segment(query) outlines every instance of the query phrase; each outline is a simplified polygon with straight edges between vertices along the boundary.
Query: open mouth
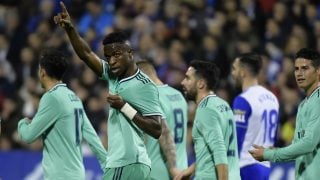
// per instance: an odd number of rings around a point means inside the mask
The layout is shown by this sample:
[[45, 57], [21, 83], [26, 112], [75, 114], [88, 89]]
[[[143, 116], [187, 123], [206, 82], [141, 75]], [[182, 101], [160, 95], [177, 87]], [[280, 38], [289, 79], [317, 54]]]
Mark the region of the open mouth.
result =
[[121, 69], [117, 68], [112, 68], [110, 69], [112, 73], [116, 73]]
[[297, 78], [297, 83], [303, 83], [305, 80], [306, 79], [300, 78], [298, 80]]

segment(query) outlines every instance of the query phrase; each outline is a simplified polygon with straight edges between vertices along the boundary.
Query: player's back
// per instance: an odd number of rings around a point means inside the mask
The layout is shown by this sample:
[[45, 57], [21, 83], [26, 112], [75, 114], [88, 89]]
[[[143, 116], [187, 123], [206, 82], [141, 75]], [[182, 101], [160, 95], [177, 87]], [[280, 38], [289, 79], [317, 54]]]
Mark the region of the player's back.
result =
[[[167, 85], [159, 85], [157, 87], [159, 92], [159, 96], [160, 104], [164, 114], [165, 118], [175, 142], [176, 148], [176, 164], [178, 169], [184, 169], [188, 167], [187, 162], [186, 143], [187, 109], [187, 104], [182, 94], [177, 90]], [[170, 175], [167, 168], [164, 155], [161, 151], [159, 141], [147, 135], [146, 143], [147, 151], [152, 163], [152, 169], [150, 177], [154, 179], [170, 179]]]
[[[216, 153], [223, 153], [225, 150], [227, 157], [228, 171], [229, 175], [229, 179], [239, 180], [240, 178], [237, 146], [237, 142], [235, 125], [234, 118], [232, 110], [226, 101], [214, 95], [209, 95], [200, 102], [197, 108], [196, 113], [192, 135], [195, 143], [196, 163], [196, 178], [200, 178], [213, 177], [217, 177], [215, 170], [214, 172], [215, 163], [222, 160], [214, 159]], [[210, 139], [209, 136], [213, 134], [212, 130], [217, 130], [221, 131], [224, 145], [222, 147], [217, 144], [212, 144], [212, 142], [206, 142], [205, 138]], [[217, 139], [215, 136], [210, 138], [213, 139]], [[211, 123], [214, 121], [218, 121], [219, 122]], [[215, 127], [210, 126], [219, 126], [219, 128]], [[209, 133], [205, 133], [209, 131]]]
[[85, 114], [81, 100], [72, 91], [67, 88], [65, 84], [59, 84], [44, 94], [44, 101], [55, 101], [56, 107], [56, 115], [48, 114], [48, 118], [55, 117], [56, 122], [46, 131], [42, 137], [44, 142], [43, 165], [46, 178], [51, 179], [72, 179], [82, 179], [85, 177], [82, 159], [81, 145], [82, 139], [82, 133], [81, 128], [84, 120]]
[[278, 100], [274, 94], [265, 88], [261, 86], [257, 85], [258, 86], [252, 86], [235, 98], [233, 105], [233, 109], [235, 114], [235, 118], [237, 127], [238, 143], [239, 154], [240, 162], [240, 168], [251, 164], [258, 163], [267, 167], [271, 167], [269, 162], [259, 162], [255, 160], [248, 152], [252, 147], [253, 144], [257, 144], [262, 146], [267, 147], [273, 146], [275, 141], [278, 122], [279, 106]]
[[187, 122], [188, 121], [187, 116], [188, 111], [187, 108], [187, 103], [182, 94], [177, 90], [167, 85], [158, 86], [160, 103], [166, 117], [167, 122], [173, 136], [176, 147], [177, 163], [177, 168], [184, 169], [188, 167], [187, 160], [186, 144]]

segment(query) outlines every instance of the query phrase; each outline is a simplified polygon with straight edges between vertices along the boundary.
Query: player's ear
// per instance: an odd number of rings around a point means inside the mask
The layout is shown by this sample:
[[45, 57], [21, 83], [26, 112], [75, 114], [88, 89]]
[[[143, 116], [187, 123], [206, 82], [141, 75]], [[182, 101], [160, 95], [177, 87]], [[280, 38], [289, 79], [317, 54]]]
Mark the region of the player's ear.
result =
[[318, 75], [320, 79], [320, 68], [319, 66], [316, 70], [317, 75], [318, 73]]
[[206, 86], [205, 80], [203, 79], [199, 79], [197, 83], [198, 88], [200, 89], [204, 89]]
[[246, 70], [242, 68], [241, 70], [240, 68], [240, 74], [239, 72], [240, 77], [245, 77], [247, 72]]
[[46, 73], [45, 69], [40, 67], [39, 70], [39, 75], [42, 79], [46, 74]]
[[129, 49], [128, 52], [130, 57], [133, 58], [133, 49]]

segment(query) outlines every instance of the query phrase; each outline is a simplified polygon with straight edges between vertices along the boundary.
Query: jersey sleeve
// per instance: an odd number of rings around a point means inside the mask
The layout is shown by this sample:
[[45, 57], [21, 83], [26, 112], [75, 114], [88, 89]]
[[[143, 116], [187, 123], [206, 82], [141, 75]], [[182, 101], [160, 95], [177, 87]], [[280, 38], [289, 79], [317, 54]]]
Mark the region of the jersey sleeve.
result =
[[109, 69], [109, 67], [108, 63], [100, 59], [100, 60], [102, 63], [102, 74], [100, 78], [100, 79], [108, 81], [110, 80]]
[[102, 169], [104, 170], [106, 164], [107, 154], [107, 153], [100, 140], [96, 132], [92, 126], [86, 114], [84, 114], [84, 120], [82, 129], [83, 133], [83, 137], [86, 141], [90, 147], [90, 148], [94, 154], [97, 158], [99, 162]]
[[40, 136], [49, 128], [54, 124], [59, 117], [60, 106], [54, 96], [50, 94], [45, 94], [40, 101], [39, 108], [39, 109], [35, 116], [29, 124], [29, 122], [26, 118], [19, 121], [18, 126], [18, 130], [21, 140], [25, 141], [27, 143], [31, 143], [37, 139]]
[[235, 117], [236, 125], [238, 148], [238, 150], [239, 154], [241, 151], [244, 140], [247, 130], [248, 124], [248, 120], [252, 112], [251, 106], [250, 105], [247, 100], [240, 96], [237, 96], [234, 101], [233, 104], [233, 109]]
[[101, 58], [100, 60], [102, 64], [102, 74], [100, 78], [101, 79], [107, 81], [113, 81], [111, 82], [115, 81], [116, 77], [111, 74], [110, 73], [109, 68], [109, 64], [103, 60]]
[[315, 105], [318, 108], [312, 107], [309, 118], [307, 117], [306, 116], [303, 120], [304, 122], [305, 120], [307, 125], [304, 131], [304, 136], [300, 139], [294, 143], [288, 146], [283, 148], [273, 149], [266, 149], [264, 153], [264, 159], [269, 160], [274, 162], [278, 162], [291, 160], [296, 158], [307, 153], [309, 153], [316, 149], [317, 146], [320, 141], [320, 133], [318, 132], [320, 128], [320, 122], [319, 118], [320, 116], [319, 105]]
[[125, 99], [129, 104], [133, 106], [136, 110], [144, 116], [149, 116], [158, 115], [162, 117], [163, 118], [164, 117], [163, 112], [161, 109], [161, 107], [159, 99], [159, 94], [157, 89], [155, 85], [150, 84], [145, 85], [134, 92], [132, 92], [132, 94], [131, 98]]
[[206, 144], [209, 149], [210, 152], [214, 159], [216, 165], [221, 164], [228, 164], [227, 159], [227, 152], [222, 131], [221, 126], [219, 122], [219, 115], [214, 111], [208, 108], [204, 108], [200, 110], [197, 113], [206, 115], [200, 118], [202, 118], [199, 125], [199, 132], [203, 137]]

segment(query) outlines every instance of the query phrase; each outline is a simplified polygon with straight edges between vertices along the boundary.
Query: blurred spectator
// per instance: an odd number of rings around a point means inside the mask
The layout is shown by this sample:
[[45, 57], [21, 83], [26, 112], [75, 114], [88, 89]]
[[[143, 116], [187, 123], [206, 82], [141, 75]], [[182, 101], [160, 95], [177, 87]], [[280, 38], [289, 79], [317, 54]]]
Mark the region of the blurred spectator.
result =
[[[81, 34], [100, 58], [104, 58], [101, 39], [107, 33], [120, 29], [129, 31], [132, 46], [136, 51], [136, 59], [146, 59], [154, 63], [161, 80], [179, 89], [180, 82], [183, 77], [189, 62], [194, 59], [198, 59], [216, 62], [221, 70], [221, 82], [217, 93], [231, 103], [238, 90], [232, 87], [233, 81], [229, 78], [231, 61], [237, 54], [252, 51], [256, 51], [262, 54], [264, 61], [264, 68], [259, 78], [259, 82], [274, 92], [281, 103], [281, 111], [278, 145], [287, 145], [292, 137], [291, 131], [294, 125], [297, 104], [300, 100], [300, 92], [295, 85], [292, 75], [294, 70], [291, 56], [302, 47], [316, 48], [320, 53], [320, 5], [319, 1], [283, 0], [199, 0], [180, 0], [176, 1], [164, 0], [100, 0], [78, 1], [64, 0]], [[53, 47], [69, 54], [72, 65], [64, 78], [83, 101], [92, 123], [105, 143], [107, 112], [103, 94], [107, 85], [94, 76], [84, 65], [74, 53], [65, 36], [64, 32], [52, 25], [52, 15], [59, 10], [59, 1], [49, 0], [31, 0], [17, 1], [0, 2], [0, 110], [6, 128], [0, 137], [0, 149], [18, 148], [39, 149], [42, 143], [29, 146], [14, 141], [14, 128], [17, 116], [33, 116], [36, 111], [37, 104], [42, 92], [39, 88], [39, 84], [35, 76], [37, 72], [36, 62], [38, 58], [39, 50], [44, 47]], [[192, 124], [192, 116], [189, 116], [190, 124]]]

